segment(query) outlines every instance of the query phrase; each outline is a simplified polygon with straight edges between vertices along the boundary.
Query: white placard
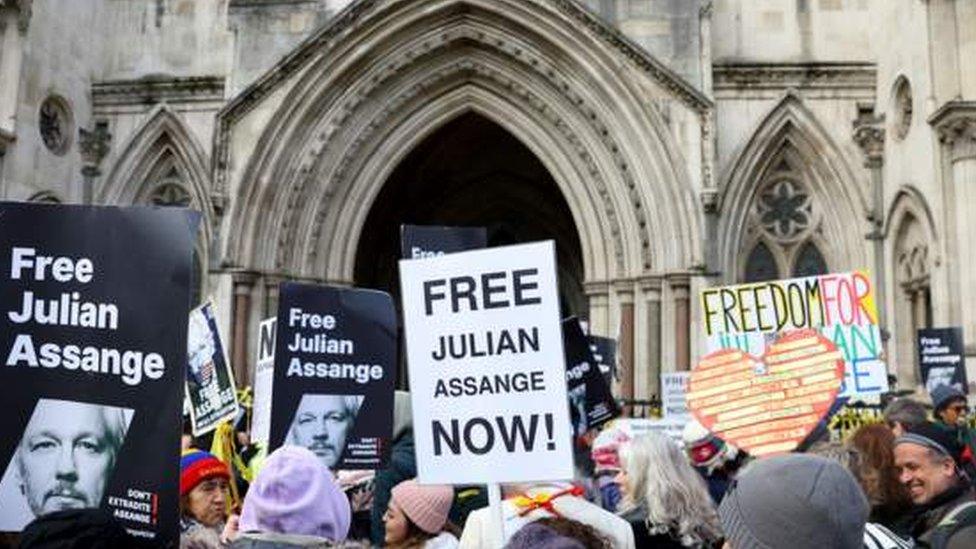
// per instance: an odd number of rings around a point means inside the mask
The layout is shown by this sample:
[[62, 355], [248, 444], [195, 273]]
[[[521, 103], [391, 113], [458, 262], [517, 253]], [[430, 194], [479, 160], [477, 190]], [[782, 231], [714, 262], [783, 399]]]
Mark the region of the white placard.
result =
[[662, 404], [662, 415], [666, 418], [682, 418], [686, 420], [690, 418], [690, 413], [686, 404], [686, 394], [691, 372], [663, 372], [661, 376]]
[[511, 482], [568, 479], [572, 477], [572, 449], [553, 241], [458, 253], [434, 258], [399, 261], [419, 481], [425, 483]]
[[267, 442], [270, 435], [270, 425], [276, 332], [277, 328], [277, 318], [272, 317], [261, 322], [259, 327], [258, 346], [258, 357], [255, 368], [254, 385], [254, 393], [252, 407], [251, 442]]
[[673, 418], [629, 418], [616, 420], [613, 425], [619, 428], [625, 433], [632, 438], [649, 433], [654, 432], [662, 434], [667, 436], [673, 440], [680, 446], [684, 447], [683, 436], [683, 431], [686, 423], [685, 419]]

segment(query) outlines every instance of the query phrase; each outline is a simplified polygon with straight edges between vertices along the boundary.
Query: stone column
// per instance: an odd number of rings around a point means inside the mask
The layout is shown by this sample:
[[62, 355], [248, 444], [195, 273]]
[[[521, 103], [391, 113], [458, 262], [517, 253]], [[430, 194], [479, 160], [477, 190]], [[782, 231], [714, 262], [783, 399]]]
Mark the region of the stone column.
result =
[[854, 122], [853, 139], [861, 149], [864, 155], [864, 166], [870, 173], [872, 196], [872, 203], [868, 218], [872, 225], [872, 231], [866, 235], [867, 239], [873, 242], [874, 264], [873, 273], [876, 303], [878, 303], [879, 325], [882, 330], [886, 330], [886, 276], [884, 246], [884, 231], [885, 217], [883, 166], [885, 134], [883, 117], [873, 116], [873, 104], [869, 110], [865, 109]]
[[265, 293], [265, 299], [262, 317], [264, 319], [278, 315], [277, 311], [279, 295], [279, 285], [283, 279], [280, 275], [268, 275], [264, 277]]
[[233, 274], [233, 304], [232, 323], [233, 329], [232, 352], [232, 365], [238, 386], [246, 386], [251, 384], [250, 371], [248, 360], [248, 349], [251, 309], [251, 294], [257, 277], [254, 273], [246, 272], [238, 272]]
[[[13, 135], [15, 130], [14, 125], [21, 79], [21, 71], [23, 56], [24, 39], [29, 26], [32, 10], [32, 0], [0, 0], [0, 131]], [[3, 10], [9, 7], [12, 11]]]
[[634, 382], [638, 384], [637, 394], [642, 398], [646, 398], [651, 395], [660, 396], [660, 381], [662, 348], [661, 341], [661, 280], [656, 277], [649, 277], [640, 281], [640, 290], [644, 301], [646, 346], [646, 366]]
[[690, 361], [690, 278], [686, 275], [669, 276], [669, 282], [674, 303], [674, 341], [675, 355], [674, 371], [689, 371], [691, 366]]
[[94, 192], [96, 180], [101, 174], [100, 163], [109, 151], [109, 144], [112, 137], [108, 130], [108, 122], [100, 121], [95, 123], [94, 129], [90, 130], [79, 128], [79, 148], [83, 163], [81, 171], [84, 179], [82, 194], [82, 204], [90, 204], [94, 203]]
[[964, 341], [968, 342], [967, 355], [975, 354], [972, 346], [976, 339], [976, 267], [976, 247], [972, 244], [976, 233], [976, 216], [973, 211], [973, 206], [976, 202], [976, 101], [957, 101], [948, 102], [928, 120], [936, 129], [942, 146], [943, 174], [946, 192], [946, 207], [955, 215], [946, 217], [955, 221], [947, 229], [954, 245], [949, 247], [949, 257], [955, 257], [949, 267], [955, 271], [950, 293], [957, 292], [954, 301], [957, 305], [953, 316], [957, 318], [964, 330]]
[[[635, 363], [634, 358], [634, 306], [633, 283], [629, 281], [619, 281], [613, 285], [619, 304], [619, 316], [618, 357], [620, 380], [618, 397], [627, 400], [634, 400]], [[631, 415], [631, 409], [626, 406], [623, 411], [624, 415]]]
[[615, 335], [610, 332], [609, 319], [609, 284], [604, 281], [589, 281], [584, 283], [584, 291], [588, 299], [590, 331], [594, 334], [608, 336]]

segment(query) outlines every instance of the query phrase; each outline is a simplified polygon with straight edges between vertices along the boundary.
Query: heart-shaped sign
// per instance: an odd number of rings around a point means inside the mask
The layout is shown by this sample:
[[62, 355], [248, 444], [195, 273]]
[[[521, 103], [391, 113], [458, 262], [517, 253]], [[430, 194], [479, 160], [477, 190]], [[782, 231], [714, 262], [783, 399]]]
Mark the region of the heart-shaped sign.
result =
[[756, 456], [788, 452], [796, 448], [827, 413], [840, 391], [845, 369], [843, 358], [834, 343], [812, 328], [783, 332], [767, 349], [761, 359], [737, 349], [722, 349], [704, 356], [691, 374], [686, 398], [689, 409], [700, 423], [723, 440]]

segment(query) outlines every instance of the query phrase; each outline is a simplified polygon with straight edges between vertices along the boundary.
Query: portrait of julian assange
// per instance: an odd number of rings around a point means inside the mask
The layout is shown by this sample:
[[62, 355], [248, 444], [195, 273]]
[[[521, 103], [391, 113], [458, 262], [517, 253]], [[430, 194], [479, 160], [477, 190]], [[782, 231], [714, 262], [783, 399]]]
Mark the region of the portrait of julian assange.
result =
[[343, 453], [348, 435], [360, 410], [364, 395], [304, 394], [301, 399], [292, 420], [285, 439], [285, 444], [305, 447], [317, 455], [325, 466], [334, 470]]
[[36, 517], [59, 510], [96, 507], [100, 506], [133, 415], [131, 409], [55, 399], [39, 399], [0, 482], [0, 531], [19, 531]]

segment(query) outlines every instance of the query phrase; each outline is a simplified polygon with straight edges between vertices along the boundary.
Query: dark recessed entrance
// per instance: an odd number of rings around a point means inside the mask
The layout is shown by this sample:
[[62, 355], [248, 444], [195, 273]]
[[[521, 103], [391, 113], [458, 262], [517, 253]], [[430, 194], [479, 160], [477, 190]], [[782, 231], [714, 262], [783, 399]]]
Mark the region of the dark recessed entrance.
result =
[[401, 224], [473, 226], [487, 226], [490, 247], [549, 239], [556, 241], [562, 314], [586, 317], [587, 305], [582, 286], [583, 268], [579, 238], [569, 208], [552, 177], [530, 150], [500, 126], [477, 114], [471, 113], [461, 116], [442, 127], [415, 148], [393, 172], [372, 206], [357, 249], [355, 280], [357, 286], [382, 289], [398, 297], [397, 259], [400, 251], [399, 228]]

